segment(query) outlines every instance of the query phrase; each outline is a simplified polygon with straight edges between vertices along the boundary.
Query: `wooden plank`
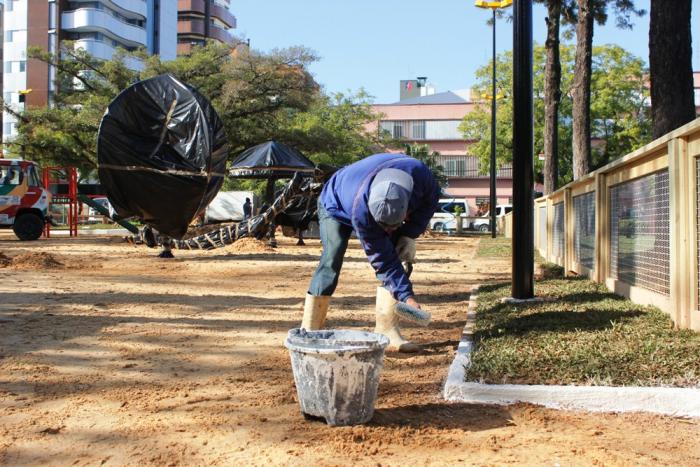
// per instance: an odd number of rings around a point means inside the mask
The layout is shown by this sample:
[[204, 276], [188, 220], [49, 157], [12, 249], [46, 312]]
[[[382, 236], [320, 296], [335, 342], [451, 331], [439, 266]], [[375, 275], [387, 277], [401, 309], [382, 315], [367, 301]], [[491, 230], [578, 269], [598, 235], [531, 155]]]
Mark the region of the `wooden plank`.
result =
[[571, 193], [573, 197], [579, 196], [587, 193], [595, 191], [596, 186], [595, 185], [595, 178], [586, 181], [586, 183], [580, 184], [576, 186], [571, 188]]
[[603, 283], [609, 273], [610, 255], [609, 222], [609, 190], [607, 187], [606, 175], [602, 173], [597, 173], [595, 180], [596, 191], [595, 200], [595, 263], [594, 267], [595, 271], [594, 275], [596, 282]]
[[573, 271], [574, 255], [574, 212], [571, 191], [571, 189], [566, 189], [564, 199], [564, 259], [563, 263], [565, 274], [567, 274], [571, 271]]
[[637, 160], [632, 164], [620, 167], [616, 171], [606, 174], [606, 178], [608, 182], [608, 186], [612, 186], [639, 178], [661, 170], [667, 169], [669, 165], [668, 158], [668, 149], [649, 155], [643, 159]]
[[621, 281], [608, 277], [605, 282], [606, 286], [613, 292], [619, 295], [625, 296], [635, 303], [643, 305], [650, 305], [658, 307], [662, 311], [668, 314], [672, 317], [673, 309], [670, 297], [640, 287], [631, 285]]

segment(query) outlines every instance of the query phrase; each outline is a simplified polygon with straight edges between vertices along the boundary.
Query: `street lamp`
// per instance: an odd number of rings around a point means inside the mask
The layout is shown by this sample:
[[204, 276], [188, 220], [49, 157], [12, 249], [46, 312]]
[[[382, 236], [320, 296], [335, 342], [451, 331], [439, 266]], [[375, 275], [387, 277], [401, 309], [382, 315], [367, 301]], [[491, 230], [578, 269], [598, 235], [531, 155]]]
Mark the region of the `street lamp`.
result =
[[496, 84], [496, 10], [506, 8], [512, 4], [512, 0], [489, 1], [483, 0], [475, 0], [475, 6], [486, 9], [491, 9], [493, 17], [493, 30], [492, 73], [492, 86], [491, 101], [492, 99], [491, 138], [490, 173], [490, 196], [489, 205], [491, 234], [492, 238], [496, 238], [496, 207], [497, 203], [496, 198], [496, 103], [497, 99]]

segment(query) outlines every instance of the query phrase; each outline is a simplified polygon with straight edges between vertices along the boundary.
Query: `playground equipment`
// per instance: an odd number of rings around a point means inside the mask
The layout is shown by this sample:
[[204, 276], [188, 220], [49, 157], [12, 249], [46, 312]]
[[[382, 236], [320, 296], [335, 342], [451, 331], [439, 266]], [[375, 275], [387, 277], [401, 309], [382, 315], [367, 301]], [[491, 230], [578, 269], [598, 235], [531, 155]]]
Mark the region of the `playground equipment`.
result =
[[[51, 205], [63, 205], [67, 206], [67, 223], [70, 237], [78, 236], [78, 213], [79, 209], [77, 195], [77, 170], [73, 167], [45, 167], [43, 171], [43, 184], [46, 190], [52, 193]], [[46, 223], [44, 230], [45, 237], [49, 238], [51, 234], [51, 223]]]

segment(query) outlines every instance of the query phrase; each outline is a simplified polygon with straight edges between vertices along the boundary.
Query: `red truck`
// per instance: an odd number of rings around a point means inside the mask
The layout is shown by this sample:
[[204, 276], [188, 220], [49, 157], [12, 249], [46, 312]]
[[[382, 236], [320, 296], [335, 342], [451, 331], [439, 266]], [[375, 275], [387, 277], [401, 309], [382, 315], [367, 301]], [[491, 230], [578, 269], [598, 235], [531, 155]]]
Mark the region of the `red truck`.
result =
[[33, 162], [13, 159], [0, 159], [0, 228], [12, 228], [16, 236], [22, 241], [37, 240], [41, 235], [48, 218], [48, 210], [51, 198], [50, 192], [43, 187], [37, 166]]

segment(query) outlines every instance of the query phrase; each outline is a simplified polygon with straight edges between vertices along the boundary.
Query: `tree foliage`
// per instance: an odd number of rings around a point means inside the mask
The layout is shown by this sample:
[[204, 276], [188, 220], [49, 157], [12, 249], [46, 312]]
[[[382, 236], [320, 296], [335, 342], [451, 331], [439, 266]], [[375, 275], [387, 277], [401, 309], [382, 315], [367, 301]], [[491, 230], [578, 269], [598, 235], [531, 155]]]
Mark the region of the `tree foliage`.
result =
[[[119, 50], [110, 61], [96, 59], [68, 42], [63, 42], [61, 54], [53, 55], [38, 49], [29, 49], [30, 56], [54, 65], [57, 71], [58, 91], [52, 107], [31, 107], [19, 112], [6, 105], [18, 118], [17, 136], [9, 149], [39, 163], [78, 166], [84, 174], [96, 168], [96, 139], [100, 121], [108, 104], [119, 92], [138, 80], [168, 73], [195, 87], [210, 100], [223, 120], [229, 141], [231, 158], [247, 147], [272, 139], [293, 145], [310, 156], [313, 161], [341, 165], [368, 155], [385, 142], [375, 134], [366, 131], [366, 127], [380, 118], [371, 111], [367, 94], [362, 91], [355, 94], [326, 96], [307, 69], [317, 58], [314, 53], [302, 47], [279, 49], [266, 53], [230, 48], [222, 44], [210, 43], [172, 61], [163, 61], [157, 56], [148, 56], [142, 51], [131, 53]], [[134, 71], [134, 60], [141, 60], [140, 71]]]
[[[592, 99], [591, 107], [593, 142], [593, 169], [598, 167], [627, 153], [649, 141], [650, 137], [648, 98], [648, 90], [645, 85], [645, 65], [643, 60], [613, 44], [593, 48]], [[570, 46], [561, 46], [561, 64], [562, 68], [561, 87], [562, 94], [559, 119], [559, 145], [560, 183], [566, 183], [572, 179], [572, 95], [574, 48]], [[497, 93], [506, 97], [497, 102], [497, 163], [499, 167], [512, 162], [512, 100], [509, 95], [512, 88], [512, 52], [497, 55]], [[475, 109], [466, 115], [459, 128], [469, 142], [468, 153], [479, 157], [481, 170], [486, 174], [489, 168], [490, 148], [490, 101], [477, 102]], [[534, 124], [534, 140], [535, 154], [543, 153], [544, 91], [544, 72], [545, 48], [536, 45], [533, 56]], [[473, 94], [482, 96], [491, 90], [490, 63], [477, 70]], [[542, 170], [542, 162], [536, 157], [535, 168], [538, 175]]]
[[405, 146], [405, 154], [421, 161], [432, 171], [433, 175], [441, 188], [447, 188], [448, 184], [448, 179], [444, 172], [444, 168], [439, 162], [440, 153], [436, 151], [431, 151], [429, 146], [426, 144], [410, 144]]

